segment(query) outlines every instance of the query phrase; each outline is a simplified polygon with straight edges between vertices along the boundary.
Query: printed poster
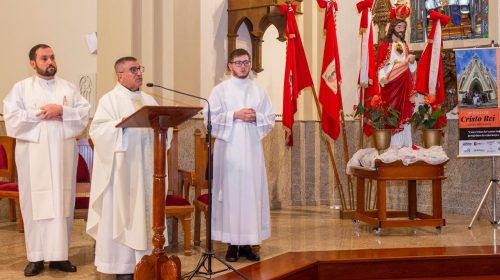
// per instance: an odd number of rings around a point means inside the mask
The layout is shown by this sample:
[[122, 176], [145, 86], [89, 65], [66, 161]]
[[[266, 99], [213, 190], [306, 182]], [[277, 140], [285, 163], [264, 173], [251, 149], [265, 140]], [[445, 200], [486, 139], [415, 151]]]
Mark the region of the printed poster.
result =
[[459, 152], [459, 156], [500, 156], [500, 111], [498, 97], [500, 86], [500, 64], [500, 48], [477, 48], [471, 49], [455, 50], [456, 54], [456, 67], [458, 96]]

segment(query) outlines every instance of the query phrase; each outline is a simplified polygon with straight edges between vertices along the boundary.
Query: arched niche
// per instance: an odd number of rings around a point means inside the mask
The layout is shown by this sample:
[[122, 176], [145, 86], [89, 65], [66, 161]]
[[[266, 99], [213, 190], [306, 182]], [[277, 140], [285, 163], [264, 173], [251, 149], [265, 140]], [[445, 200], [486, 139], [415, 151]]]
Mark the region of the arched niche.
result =
[[[284, 33], [285, 31], [286, 17], [281, 15], [279, 10], [278, 5], [286, 4], [291, 2], [287, 0], [228, 0], [228, 54], [232, 52], [236, 47], [236, 40], [240, 26], [243, 24], [248, 28], [252, 43], [252, 70], [258, 73], [264, 70], [262, 67], [262, 50], [263, 36], [266, 30], [270, 25], [274, 25], [278, 31], [279, 35], [277, 39], [281, 41], [286, 41]], [[299, 14], [302, 0], [291, 1], [297, 3], [298, 7], [297, 11]]]

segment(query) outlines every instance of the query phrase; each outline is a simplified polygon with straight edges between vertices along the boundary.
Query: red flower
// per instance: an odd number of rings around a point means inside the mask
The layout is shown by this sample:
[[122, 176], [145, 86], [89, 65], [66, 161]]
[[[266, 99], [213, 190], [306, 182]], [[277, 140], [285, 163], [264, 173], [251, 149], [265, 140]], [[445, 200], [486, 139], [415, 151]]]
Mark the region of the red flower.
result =
[[397, 126], [397, 122], [399, 118], [399, 112], [383, 101], [380, 95], [375, 95], [367, 99], [369, 105], [365, 106], [361, 103], [352, 107], [355, 111], [353, 118], [354, 117], [362, 116], [366, 124], [370, 125], [376, 129], [392, 128]]
[[436, 99], [436, 97], [434, 95], [430, 94], [429, 94], [425, 96], [425, 103], [427, 104], [431, 104], [435, 103]]
[[374, 107], [380, 105], [381, 105], [382, 101], [380, 95], [374, 95], [371, 100], [371, 103], [370, 103], [372, 107]]

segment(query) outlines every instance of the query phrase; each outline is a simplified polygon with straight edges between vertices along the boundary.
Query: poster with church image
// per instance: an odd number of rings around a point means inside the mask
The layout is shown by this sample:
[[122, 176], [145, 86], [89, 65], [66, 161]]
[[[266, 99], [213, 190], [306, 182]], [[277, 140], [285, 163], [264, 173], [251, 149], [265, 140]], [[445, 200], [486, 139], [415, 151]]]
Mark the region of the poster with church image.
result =
[[500, 156], [500, 111], [498, 97], [500, 86], [500, 64], [500, 48], [476, 48], [474, 49], [467, 49], [455, 50], [456, 54], [456, 64], [459, 116], [458, 122], [459, 126], [459, 156]]

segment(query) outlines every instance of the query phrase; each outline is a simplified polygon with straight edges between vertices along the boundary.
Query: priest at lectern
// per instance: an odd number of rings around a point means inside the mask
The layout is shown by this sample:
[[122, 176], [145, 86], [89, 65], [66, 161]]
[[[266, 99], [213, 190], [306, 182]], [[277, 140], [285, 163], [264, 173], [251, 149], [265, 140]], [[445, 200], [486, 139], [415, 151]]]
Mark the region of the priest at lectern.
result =
[[[144, 105], [158, 105], [154, 98], [139, 90], [142, 84], [144, 68], [134, 57], [124, 57], [117, 60], [114, 66], [118, 83], [114, 88], [100, 99], [89, 133], [94, 145], [94, 159], [87, 231], [96, 241], [95, 265], [100, 273], [115, 274], [117, 279], [133, 279], [134, 268], [144, 255], [149, 254], [152, 248], [152, 217], [153, 161], [154, 135], [152, 130], [148, 128], [117, 128], [116, 125], [139, 109]], [[170, 142], [172, 132], [170, 128], [167, 135]]]

